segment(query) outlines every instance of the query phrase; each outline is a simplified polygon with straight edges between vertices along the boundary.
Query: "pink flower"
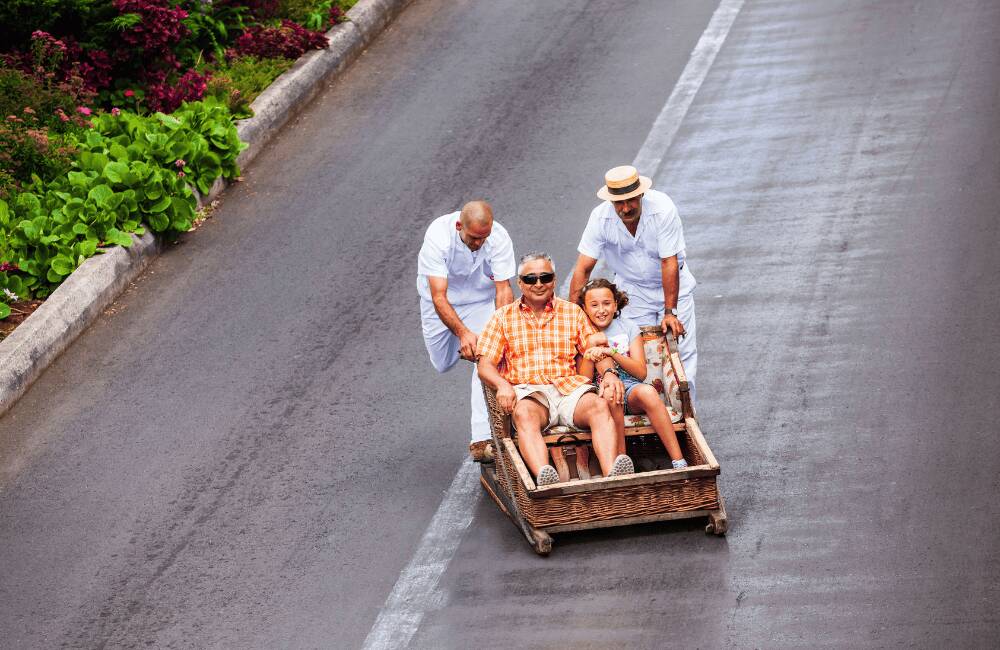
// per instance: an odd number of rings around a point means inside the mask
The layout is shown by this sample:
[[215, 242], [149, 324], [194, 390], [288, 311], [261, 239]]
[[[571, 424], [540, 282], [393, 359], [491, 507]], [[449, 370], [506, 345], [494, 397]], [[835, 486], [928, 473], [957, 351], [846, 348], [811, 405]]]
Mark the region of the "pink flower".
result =
[[179, 168], [186, 166], [186, 162], [182, 159], [177, 159], [179, 160], [175, 161], [175, 166]]
[[75, 110], [81, 114], [85, 116], [90, 116], [92, 112], [88, 107], [80, 106]]
[[115, 107], [114, 106], [111, 110], [111, 114], [114, 116], [119, 116], [121, 112], [119, 108]]
[[134, 90], [128, 89], [123, 92], [125, 97], [133, 97], [135, 94]]
[[24, 113], [33, 115], [36, 112], [30, 107], [25, 107], [23, 110]]
[[181, 171], [180, 170], [177, 174], [179, 178], [182, 178], [186, 176], [185, 172]]

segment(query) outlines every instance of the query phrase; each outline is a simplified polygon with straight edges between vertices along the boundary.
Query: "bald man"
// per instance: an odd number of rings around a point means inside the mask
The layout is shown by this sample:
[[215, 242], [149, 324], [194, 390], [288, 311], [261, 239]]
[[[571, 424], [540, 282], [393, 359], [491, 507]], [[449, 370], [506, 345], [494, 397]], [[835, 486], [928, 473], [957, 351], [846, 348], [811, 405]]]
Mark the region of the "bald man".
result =
[[487, 411], [475, 362], [478, 336], [496, 309], [514, 301], [510, 280], [517, 271], [512, 242], [505, 228], [494, 220], [491, 206], [486, 201], [470, 201], [459, 211], [434, 219], [427, 230], [418, 256], [417, 287], [420, 298], [423, 337], [432, 364], [438, 372], [446, 372], [463, 359], [471, 362], [471, 439], [470, 450], [473, 460], [480, 462], [493, 460], [488, 453], [490, 429]]

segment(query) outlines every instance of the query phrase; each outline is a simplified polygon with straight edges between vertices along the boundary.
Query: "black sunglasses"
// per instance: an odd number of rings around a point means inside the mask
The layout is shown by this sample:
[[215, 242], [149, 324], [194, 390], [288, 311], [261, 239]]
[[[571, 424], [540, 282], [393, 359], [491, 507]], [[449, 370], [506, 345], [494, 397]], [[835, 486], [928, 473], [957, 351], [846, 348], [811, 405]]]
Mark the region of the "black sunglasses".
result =
[[538, 283], [547, 284], [554, 280], [555, 274], [551, 272], [545, 272], [547, 273], [535, 274], [521, 275], [520, 280], [528, 285], [533, 285]]

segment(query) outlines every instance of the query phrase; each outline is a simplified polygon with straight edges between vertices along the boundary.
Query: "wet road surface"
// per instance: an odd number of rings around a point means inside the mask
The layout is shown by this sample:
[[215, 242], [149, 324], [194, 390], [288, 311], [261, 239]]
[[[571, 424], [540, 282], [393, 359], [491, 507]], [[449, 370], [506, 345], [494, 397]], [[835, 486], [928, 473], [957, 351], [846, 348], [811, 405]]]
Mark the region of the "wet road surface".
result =
[[[467, 369], [438, 377], [424, 356], [413, 284], [414, 260], [426, 222], [471, 198], [486, 197], [521, 251], [544, 247], [566, 273], [604, 168], [633, 159], [716, 6], [701, 2], [456, 2], [417, 0], [356, 64], [288, 128], [201, 230], [174, 248], [0, 420], [0, 644], [9, 647], [360, 647], [465, 456]], [[538, 559], [491, 502], [481, 499], [435, 594], [428, 595], [413, 647], [859, 647], [988, 647], [997, 633], [1000, 568], [999, 442], [1000, 334], [997, 101], [1000, 96], [1000, 7], [990, 2], [771, 2], [747, 0], [653, 181], [679, 204], [698, 290], [700, 420], [720, 463], [731, 528], [727, 538], [706, 537], [697, 521], [557, 536], [552, 557]]]

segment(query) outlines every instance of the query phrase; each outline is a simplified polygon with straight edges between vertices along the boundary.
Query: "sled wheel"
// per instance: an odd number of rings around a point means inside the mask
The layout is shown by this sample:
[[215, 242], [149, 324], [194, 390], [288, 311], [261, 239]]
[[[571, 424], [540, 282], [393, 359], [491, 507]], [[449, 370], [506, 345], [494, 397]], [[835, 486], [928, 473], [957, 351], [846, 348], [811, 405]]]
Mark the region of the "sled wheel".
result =
[[548, 533], [536, 529], [532, 529], [532, 536], [534, 539], [532, 546], [536, 553], [541, 556], [546, 556], [550, 554], [552, 547], [552, 538]]

